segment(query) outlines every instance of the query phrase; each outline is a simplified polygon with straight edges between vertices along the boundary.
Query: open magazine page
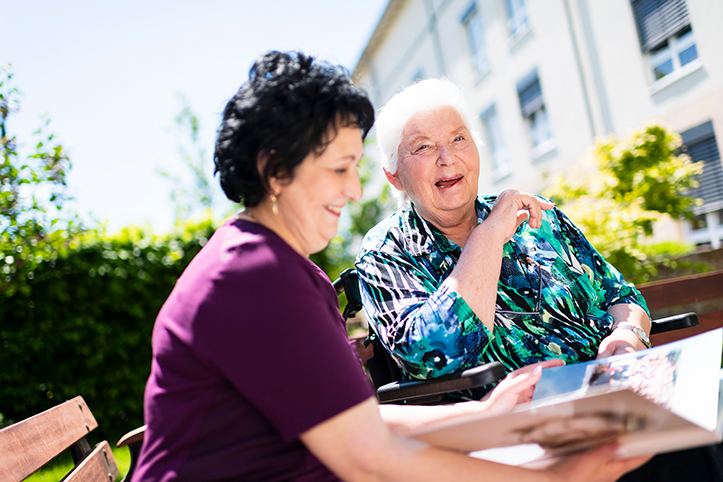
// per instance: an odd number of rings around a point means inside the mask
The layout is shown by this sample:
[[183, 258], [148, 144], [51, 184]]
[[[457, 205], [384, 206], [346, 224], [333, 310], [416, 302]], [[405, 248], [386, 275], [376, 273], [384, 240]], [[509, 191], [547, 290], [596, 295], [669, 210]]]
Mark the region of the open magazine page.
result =
[[598, 393], [623, 389], [630, 389], [657, 404], [669, 409], [674, 413], [711, 431], [717, 427], [719, 370], [721, 363], [721, 330], [716, 330], [676, 342], [633, 353], [567, 366], [546, 369], [536, 387], [532, 405], [550, 404], [565, 398], [579, 398]]
[[721, 350], [723, 343], [723, 330], [719, 329], [653, 349], [586, 363], [544, 370], [533, 403], [519, 406], [511, 413], [496, 416], [474, 415], [464, 420], [442, 423], [413, 436], [427, 443], [474, 454], [479, 457], [509, 463], [534, 465], [555, 456], [614, 440], [621, 444], [620, 457], [658, 453], [714, 443], [722, 439], [718, 432]]

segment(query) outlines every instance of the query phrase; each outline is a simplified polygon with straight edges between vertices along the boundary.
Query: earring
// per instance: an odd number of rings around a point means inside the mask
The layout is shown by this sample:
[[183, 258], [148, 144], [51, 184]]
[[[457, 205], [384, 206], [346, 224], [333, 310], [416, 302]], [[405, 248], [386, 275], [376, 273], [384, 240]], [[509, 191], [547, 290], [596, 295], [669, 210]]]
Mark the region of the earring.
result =
[[272, 207], [271, 207], [273, 215], [278, 215], [277, 197], [273, 194], [273, 193], [269, 196], [272, 203]]

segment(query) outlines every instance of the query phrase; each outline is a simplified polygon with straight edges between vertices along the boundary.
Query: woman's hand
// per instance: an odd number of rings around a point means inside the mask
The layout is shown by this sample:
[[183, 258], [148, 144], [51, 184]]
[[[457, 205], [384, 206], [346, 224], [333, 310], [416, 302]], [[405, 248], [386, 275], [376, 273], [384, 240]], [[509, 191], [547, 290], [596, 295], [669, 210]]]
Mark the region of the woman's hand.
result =
[[527, 219], [530, 227], [536, 229], [541, 226], [542, 216], [542, 211], [552, 209], [556, 204], [516, 190], [505, 190], [497, 197], [487, 221], [491, 221], [501, 229], [504, 236], [505, 242], [510, 240], [519, 226]]
[[551, 475], [551, 480], [558, 482], [570, 482], [574, 481], [587, 482], [612, 482], [617, 480], [624, 474], [639, 467], [651, 459], [652, 455], [627, 459], [614, 459], [617, 444], [612, 443], [578, 454], [566, 457], [545, 471]]
[[546, 368], [565, 365], [564, 361], [560, 359], [551, 359], [545, 361], [523, 367], [510, 373], [487, 397], [483, 403], [487, 403], [486, 410], [489, 414], [495, 414], [510, 412], [517, 404], [531, 401], [533, 396], [536, 383], [540, 379], [543, 368]]
[[632, 331], [626, 330], [613, 330], [613, 332], [607, 337], [603, 339], [599, 346], [597, 358], [600, 359], [616, 355], [633, 352], [646, 349], [646, 347], [637, 337]]

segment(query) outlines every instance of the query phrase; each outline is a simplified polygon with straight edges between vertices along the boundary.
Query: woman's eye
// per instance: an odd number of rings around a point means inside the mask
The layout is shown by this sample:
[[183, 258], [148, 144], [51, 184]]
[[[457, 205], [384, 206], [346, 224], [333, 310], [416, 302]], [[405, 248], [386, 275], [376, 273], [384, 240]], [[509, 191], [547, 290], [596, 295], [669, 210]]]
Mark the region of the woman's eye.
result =
[[455, 137], [454, 141], [461, 141], [465, 139], [465, 137], [461, 135]]
[[426, 149], [430, 146], [428, 145], [423, 145], [419, 146], [416, 150], [416, 152], [418, 152]]
[[335, 171], [338, 174], [345, 174], [348, 170], [347, 166], [342, 168], [336, 168]]

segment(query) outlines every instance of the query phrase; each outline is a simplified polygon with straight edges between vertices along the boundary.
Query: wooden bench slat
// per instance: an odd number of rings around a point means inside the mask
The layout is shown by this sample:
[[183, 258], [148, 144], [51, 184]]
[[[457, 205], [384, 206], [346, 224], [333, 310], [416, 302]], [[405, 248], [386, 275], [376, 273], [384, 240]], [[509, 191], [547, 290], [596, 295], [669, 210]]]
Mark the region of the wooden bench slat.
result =
[[114, 482], [118, 477], [120, 472], [112, 453], [110, 446], [106, 440], [97, 445], [94, 449], [64, 480], [64, 482], [97, 482], [103, 480], [110, 482]]
[[82, 397], [78, 396], [53, 408], [0, 430], [0, 472], [6, 480], [22, 480], [47, 463], [98, 426], [96, 421]]
[[671, 306], [689, 304], [721, 297], [723, 290], [723, 270], [714, 272], [642, 284], [637, 287], [646, 300], [650, 309], [654, 310]]

